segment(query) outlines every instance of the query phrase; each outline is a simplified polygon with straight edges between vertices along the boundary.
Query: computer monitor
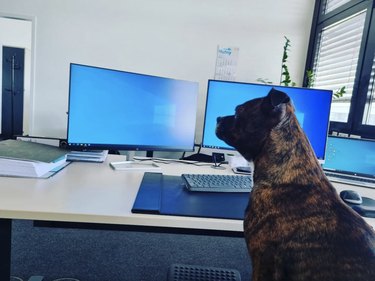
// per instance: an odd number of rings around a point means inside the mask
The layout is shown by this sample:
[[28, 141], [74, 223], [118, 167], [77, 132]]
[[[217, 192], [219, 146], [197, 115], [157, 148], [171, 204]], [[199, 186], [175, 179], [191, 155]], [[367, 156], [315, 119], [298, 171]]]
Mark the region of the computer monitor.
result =
[[306, 134], [319, 161], [324, 164], [326, 144], [329, 127], [329, 119], [332, 96], [332, 91], [308, 88], [290, 87], [228, 81], [208, 80], [207, 96], [204, 123], [204, 128], [201, 147], [201, 153], [214, 152], [231, 153], [235, 152], [234, 148], [228, 145], [217, 137], [215, 133], [216, 123], [217, 116], [233, 115], [236, 106], [252, 99], [266, 96], [272, 88], [282, 91], [289, 95], [292, 100], [296, 110], [296, 116], [301, 126]]
[[193, 151], [194, 147], [198, 89], [198, 83], [194, 82], [167, 78], [72, 63], [70, 70], [67, 140], [68, 146], [74, 149], [137, 150], [146, 151]]

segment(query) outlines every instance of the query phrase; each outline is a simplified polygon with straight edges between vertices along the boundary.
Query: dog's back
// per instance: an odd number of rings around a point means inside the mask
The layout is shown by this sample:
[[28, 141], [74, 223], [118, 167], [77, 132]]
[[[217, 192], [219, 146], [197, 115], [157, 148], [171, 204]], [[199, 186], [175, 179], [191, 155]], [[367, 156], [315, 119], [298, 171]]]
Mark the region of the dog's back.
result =
[[361, 280], [366, 281], [375, 280], [375, 235], [373, 229], [358, 215], [341, 201], [333, 187], [324, 174], [305, 135], [299, 125], [294, 113], [294, 108], [286, 95], [275, 90], [265, 98], [248, 102], [238, 107], [235, 119], [219, 120], [217, 133], [219, 137], [238, 149], [247, 160], [253, 160], [255, 165], [254, 184], [244, 222], [245, 237], [252, 260], [253, 270], [253, 281], [264, 280], [311, 280], [328, 281]]

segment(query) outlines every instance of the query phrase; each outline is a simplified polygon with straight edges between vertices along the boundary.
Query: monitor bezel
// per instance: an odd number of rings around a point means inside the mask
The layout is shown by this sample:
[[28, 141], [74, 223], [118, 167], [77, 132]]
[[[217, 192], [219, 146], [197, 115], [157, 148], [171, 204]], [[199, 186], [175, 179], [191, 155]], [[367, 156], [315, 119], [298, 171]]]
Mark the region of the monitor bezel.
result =
[[[77, 150], [99, 150], [122, 151], [120, 150], [129, 151], [156, 151], [179, 152], [189, 152], [194, 151], [195, 146], [196, 134], [196, 122], [198, 106], [199, 84], [198, 82], [153, 75], [135, 72], [121, 70], [78, 63], [70, 63], [69, 68], [69, 94], [68, 99], [67, 122], [67, 148]], [[76, 143], [70, 142], [69, 138], [70, 132], [69, 127], [70, 121], [71, 123], [69, 112], [71, 105], [71, 84], [72, 74], [71, 74], [73, 66], [79, 66], [99, 69], [131, 74], [146, 77], [166, 79], [176, 81], [181, 81], [191, 83], [195, 83], [197, 90], [195, 100], [196, 100], [195, 111], [195, 119], [191, 121], [194, 122], [194, 133], [192, 137], [191, 143], [187, 146], [181, 146], [175, 145], [176, 146], [167, 145], [169, 146], [158, 144], [148, 145], [138, 144], [140, 145], [122, 143], [124, 144], [102, 143]]]
[[[249, 85], [269, 87], [270, 89], [274, 87], [280, 90], [287, 88], [299, 89], [303, 89], [303, 90], [307, 89], [312, 90], [324, 91], [328, 92], [331, 96], [329, 107], [331, 107], [333, 92], [332, 90], [322, 89], [307, 88], [301, 87], [296, 87], [277, 85], [265, 84], [245, 82], [231, 81], [209, 79], [208, 81], [207, 88], [206, 101], [204, 114], [203, 125], [203, 129], [201, 143], [200, 148], [202, 153], [210, 154], [214, 152], [217, 153], [221, 153], [229, 155], [240, 156], [242, 155], [234, 148], [229, 146], [216, 146], [208, 145], [205, 141], [206, 126], [207, 114], [207, 109], [209, 100], [210, 88], [210, 83], [214, 82], [225, 83], [244, 84]], [[327, 140], [329, 132], [329, 126], [330, 122], [328, 117], [325, 135], [326, 135], [324, 147], [324, 152], [322, 157], [318, 157], [315, 153], [315, 155], [320, 164], [324, 164], [325, 160], [325, 156], [327, 148]], [[233, 114], [235, 109], [233, 107]]]

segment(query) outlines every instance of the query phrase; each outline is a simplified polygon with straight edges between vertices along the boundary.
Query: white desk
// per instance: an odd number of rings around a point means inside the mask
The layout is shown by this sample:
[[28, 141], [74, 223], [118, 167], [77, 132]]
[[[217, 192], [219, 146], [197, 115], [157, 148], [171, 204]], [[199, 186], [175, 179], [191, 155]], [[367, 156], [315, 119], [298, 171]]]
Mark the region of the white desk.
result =
[[[155, 227], [161, 227], [206, 230], [230, 231], [243, 232], [242, 220], [235, 220], [189, 217], [139, 214], [132, 214], [131, 210], [137, 194], [143, 175], [143, 171], [130, 172], [126, 171], [115, 171], [109, 167], [109, 162], [122, 160], [122, 156], [110, 155], [105, 163], [90, 163], [74, 162], [49, 179], [36, 179], [1, 177], [0, 182], [0, 247], [1, 251], [0, 258], [0, 280], [9, 280], [10, 268], [10, 235], [11, 219], [41, 220], [63, 222], [93, 223]], [[173, 164], [160, 164], [163, 174], [178, 175], [185, 173], [212, 173], [223, 174], [231, 172], [228, 168], [226, 170], [214, 169], [208, 166], [202, 167], [192, 165], [172, 163]], [[338, 191], [345, 189], [353, 189], [359, 191], [364, 196], [375, 198], [375, 189], [371, 189], [338, 184], [334, 184]], [[365, 219], [368, 223], [375, 227], [375, 219]]]
[[[109, 167], [109, 162], [122, 160], [121, 156], [110, 155], [105, 163], [92, 163], [74, 162], [49, 179], [33, 179], [0, 177], [0, 218], [60, 221], [115, 224], [128, 225], [151, 226], [185, 228], [228, 231], [242, 231], [242, 222], [238, 220], [230, 220], [154, 215], [132, 214], [131, 210], [137, 194], [143, 175], [144, 171], [115, 171]], [[229, 170], [212, 169], [208, 166], [199, 167], [191, 165], [174, 163], [170, 164], [159, 164], [162, 168], [161, 173], [172, 175], [179, 175], [184, 172], [209, 173], [227, 174]], [[151, 170], [155, 173], [160, 171]]]

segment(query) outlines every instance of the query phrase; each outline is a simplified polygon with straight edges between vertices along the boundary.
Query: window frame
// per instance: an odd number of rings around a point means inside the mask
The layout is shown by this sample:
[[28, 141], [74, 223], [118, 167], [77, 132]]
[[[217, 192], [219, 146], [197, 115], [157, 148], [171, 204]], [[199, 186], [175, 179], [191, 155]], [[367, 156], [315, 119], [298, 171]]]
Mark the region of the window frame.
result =
[[322, 14], [326, 0], [316, 0], [315, 5], [308, 49], [303, 86], [307, 85], [306, 71], [313, 68], [314, 58], [314, 54], [317, 47], [317, 42], [319, 34], [324, 28], [332, 24], [359, 12], [365, 9], [367, 9], [359, 55], [350, 108], [347, 122], [342, 122], [330, 121], [330, 133], [335, 132], [353, 135], [358, 135], [367, 138], [375, 138], [375, 125], [362, 125], [363, 116], [366, 103], [368, 89], [375, 52], [375, 1], [371, 0], [352, 0], [345, 4], [326, 14]]

